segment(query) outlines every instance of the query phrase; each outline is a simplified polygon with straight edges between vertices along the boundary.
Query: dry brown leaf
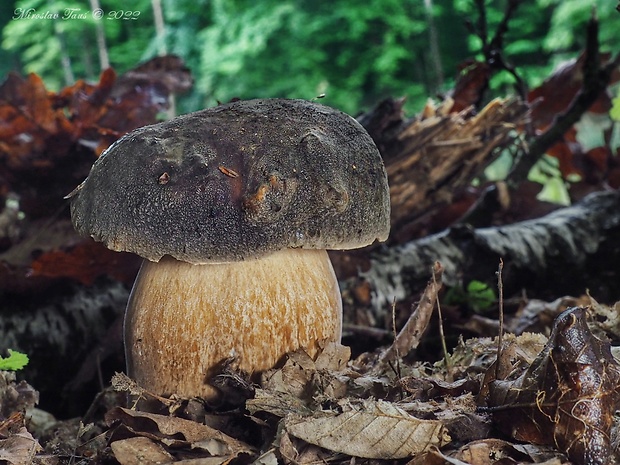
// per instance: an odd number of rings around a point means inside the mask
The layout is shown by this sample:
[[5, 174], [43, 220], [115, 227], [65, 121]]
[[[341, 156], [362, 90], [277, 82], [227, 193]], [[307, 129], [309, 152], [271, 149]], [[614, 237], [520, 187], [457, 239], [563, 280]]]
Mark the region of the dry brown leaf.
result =
[[284, 419], [285, 430], [288, 434], [325, 449], [353, 456], [368, 458], [395, 459], [409, 457], [425, 451], [432, 445], [442, 446], [450, 441], [449, 435], [441, 422], [433, 420], [421, 420], [412, 416], [394, 404], [382, 401], [366, 400], [359, 403], [343, 402], [342, 412], [323, 411], [314, 413], [311, 417], [301, 417], [297, 415], [290, 415]]
[[433, 269], [433, 279], [429, 281], [419, 301], [418, 307], [413, 311], [408, 320], [395, 339], [392, 345], [383, 352], [379, 359], [378, 367], [395, 360], [397, 358], [404, 357], [412, 350], [417, 348], [427, 328], [434, 309], [438, 294], [442, 286], [442, 276], [444, 269], [439, 262], [435, 262]]
[[515, 380], [498, 379], [489, 383], [488, 403], [498, 428], [518, 440], [540, 444], [554, 445], [576, 463], [588, 465], [608, 464], [611, 451], [610, 434], [614, 413], [619, 400], [620, 367], [611, 354], [609, 343], [598, 340], [586, 325], [586, 308], [574, 307], [563, 312], [556, 320], [547, 344], [524, 374]]
[[290, 414], [309, 415], [311, 411], [302, 400], [295, 396], [285, 392], [260, 389], [256, 389], [254, 398], [246, 401], [246, 407], [251, 414], [255, 414], [260, 411], [269, 413], [279, 417], [283, 418]]
[[271, 448], [258, 457], [254, 460], [253, 465], [278, 465], [279, 463], [275, 448]]
[[42, 448], [36, 439], [29, 433], [25, 427], [22, 427], [18, 432], [3, 440], [0, 440], [0, 462], [5, 461], [12, 465], [29, 465], [33, 463], [33, 459], [37, 452], [41, 451]]
[[291, 436], [284, 432], [281, 436], [278, 449], [279, 454], [285, 464], [296, 465], [314, 465], [328, 463], [333, 457], [333, 452], [326, 450], [314, 445], [310, 444]]
[[526, 461], [530, 457], [522, 451], [515, 449], [513, 444], [503, 440], [490, 438], [472, 442], [460, 448], [453, 456], [458, 459], [468, 463], [479, 465], [491, 465], [500, 460], [507, 458], [520, 461]]
[[562, 460], [558, 455], [557, 451], [550, 450], [536, 446], [524, 446], [497, 439], [485, 439], [469, 443], [455, 451], [445, 453], [433, 447], [425, 454], [417, 456], [406, 465], [496, 465], [525, 464], [536, 463], [540, 465], [570, 465], [570, 463]]
[[[295, 403], [301, 402], [308, 404], [315, 403], [318, 398], [336, 399], [345, 397], [350, 392], [352, 371], [347, 368], [350, 357], [350, 348], [333, 342], [327, 344], [323, 350], [319, 353], [315, 361], [301, 349], [287, 355], [287, 360], [282, 368], [269, 370], [262, 375], [261, 385], [266, 391], [270, 391], [277, 397], [284, 397], [274, 393], [283, 393], [297, 399]], [[263, 397], [270, 395], [262, 393]]]
[[346, 368], [351, 356], [351, 348], [334, 342], [329, 342], [325, 347], [318, 355], [314, 363], [316, 370], [342, 371]]
[[620, 339], [620, 302], [616, 302], [613, 306], [604, 305], [599, 303], [595, 299], [588, 295], [587, 298], [589, 307], [593, 314], [593, 319], [599, 327], [614, 339]]
[[199, 458], [194, 458], [178, 460], [174, 462], [174, 465], [227, 465], [231, 463], [231, 459], [223, 457], [201, 457]]
[[555, 318], [569, 307], [584, 306], [590, 303], [589, 299], [585, 295], [580, 297], [566, 296], [558, 298], [552, 302], [536, 299], [528, 299], [527, 303], [519, 309], [506, 325], [506, 330], [517, 335], [527, 332], [541, 333], [547, 335], [550, 333]]
[[173, 456], [166, 451], [163, 446], [145, 437], [133, 437], [127, 439], [116, 441], [111, 444], [112, 451], [117, 461], [122, 465], [152, 465], [169, 462], [173, 461]]
[[[583, 80], [583, 66], [587, 59], [585, 51], [578, 58], [563, 63], [539, 86], [531, 90], [527, 97], [528, 102], [538, 102], [533, 107], [531, 114], [532, 122], [536, 129], [543, 130], [549, 126], [557, 116], [565, 111], [581, 88]], [[602, 92], [589, 109], [592, 113], [607, 113], [611, 107], [611, 98], [608, 92]], [[603, 64], [608, 63], [611, 57], [609, 53], [603, 53], [600, 60]], [[617, 82], [617, 74], [613, 75], [611, 83]]]
[[459, 74], [456, 81], [452, 95], [454, 100], [454, 104], [451, 110], [453, 112], [458, 112], [463, 110], [472, 105], [478, 104], [483, 97], [485, 91], [488, 87], [489, 80], [493, 72], [488, 63], [468, 59], [458, 65]]
[[33, 408], [39, 401], [39, 392], [23, 380], [16, 382], [16, 376], [15, 372], [4, 371], [0, 371], [0, 426], [5, 418], [9, 418], [12, 414]]
[[261, 386], [265, 389], [280, 392], [285, 392], [299, 398], [307, 398], [307, 386], [311, 378], [312, 373], [316, 371], [316, 367], [314, 362], [310, 356], [301, 349], [287, 355], [287, 359], [283, 367], [278, 369], [269, 370], [263, 373], [261, 379]]
[[158, 442], [166, 446], [178, 448], [190, 448], [195, 451], [202, 450], [212, 456], [232, 458], [244, 453], [251, 454], [255, 452], [252, 447], [217, 430], [205, 425], [192, 421], [174, 417], [135, 411], [123, 408], [117, 407], [106, 413], [106, 421], [110, 424], [118, 422], [124, 427], [125, 431], [121, 433], [122, 428], [118, 427], [112, 438], [112, 442], [122, 434], [125, 438], [129, 435], [142, 436]]

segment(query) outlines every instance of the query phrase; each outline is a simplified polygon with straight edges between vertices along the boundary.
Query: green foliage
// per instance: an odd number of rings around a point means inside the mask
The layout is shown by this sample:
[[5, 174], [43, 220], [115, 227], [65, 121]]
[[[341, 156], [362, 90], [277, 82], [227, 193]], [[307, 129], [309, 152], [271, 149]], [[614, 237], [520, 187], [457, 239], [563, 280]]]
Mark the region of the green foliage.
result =
[[450, 288], [445, 297], [445, 302], [450, 305], [466, 305], [477, 313], [481, 313], [491, 308], [494, 303], [497, 299], [494, 289], [493, 289], [483, 282], [476, 280], [471, 280], [465, 288], [457, 287]]
[[[310, 98], [326, 93], [325, 103], [355, 114], [368, 108], [385, 96], [408, 96], [408, 112], [419, 111], [427, 98], [450, 89], [458, 72], [457, 65], [470, 57], [481, 58], [481, 40], [468, 32], [465, 23], [478, 24], [478, 12], [474, 0], [369, 0], [363, 3], [344, 0], [261, 0], [162, 0], [166, 30], [164, 40], [167, 50], [183, 57], [196, 78], [195, 90], [180, 101], [180, 112], [195, 110], [237, 97], [287, 97]], [[63, 12], [67, 7], [90, 13], [90, 4], [85, 0], [9, 0], [2, 5], [10, 14], [4, 23], [2, 43], [3, 53], [21, 64], [20, 72], [37, 72], [53, 91], [66, 84], [71, 72], [75, 78], [97, 79], [100, 71], [95, 27], [103, 25], [111, 64], [121, 73], [158, 54], [151, 0], [100, 0], [105, 15], [103, 19], [45, 20], [12, 19], [14, 9], [34, 8], [38, 12]], [[597, 6], [603, 46], [611, 49], [615, 43], [617, 13], [609, 0], [525, 0], [509, 23], [510, 28], [504, 39], [506, 59], [516, 67], [530, 85], [539, 84], [559, 61], [574, 57], [582, 48], [592, 4]], [[486, 0], [488, 35], [492, 36], [502, 19], [508, 0]], [[491, 82], [494, 92], [504, 95], [512, 90], [514, 79], [508, 73], [501, 73]], [[112, 11], [139, 11], [135, 21], [108, 18]], [[433, 57], [430, 42], [431, 24], [437, 29], [439, 59]]]
[[584, 47], [585, 33], [575, 33], [579, 31], [584, 31], [589, 20], [594, 12], [599, 17], [600, 41], [607, 50], [614, 49], [617, 42], [617, 12], [614, 5], [606, 0], [592, 0], [587, 2], [579, 1], [547, 0], [537, 0], [540, 5], [552, 10], [552, 16], [549, 31], [545, 38], [543, 45], [546, 50], [552, 52], [566, 52], [578, 50]]
[[22, 369], [28, 364], [29, 360], [28, 355], [9, 349], [9, 356], [5, 358], [0, 357], [0, 370], [5, 371], [17, 371]]
[[[70, 70], [74, 78], [97, 79], [100, 71], [95, 29], [97, 24], [103, 24], [111, 65], [120, 71], [124, 71], [133, 67], [141, 61], [151, 57], [155, 53], [147, 51], [149, 43], [153, 40], [152, 15], [149, 0], [137, 0], [129, 6], [117, 0], [101, 0], [101, 7], [106, 14], [100, 19], [95, 19], [87, 2], [78, 2], [71, 0], [17, 0], [11, 18], [3, 29], [2, 40], [2, 48], [9, 51], [19, 52], [25, 73], [35, 73], [43, 77], [47, 87], [53, 90], [73, 83], [65, 73]], [[113, 19], [110, 12], [129, 9], [141, 12], [136, 20]], [[28, 18], [27, 11], [32, 11], [39, 15], [57, 15], [58, 19]], [[71, 14], [80, 15], [77, 19]]]
[[415, 76], [415, 50], [407, 46], [421, 36], [426, 37], [423, 11], [417, 2], [375, 0], [358, 6], [343, 1], [333, 2], [318, 1], [314, 2], [269, 0], [259, 3], [216, 0], [212, 4], [213, 24], [200, 33], [199, 41], [203, 46], [202, 51], [199, 87], [209, 105], [235, 97], [245, 98], [269, 96], [311, 98], [326, 92], [328, 103], [352, 113], [358, 112], [360, 108], [392, 93], [420, 96], [425, 93]]
[[562, 177], [559, 168], [559, 163], [557, 158], [552, 157], [545, 155], [533, 166], [528, 175], [528, 180], [544, 185], [542, 191], [536, 196], [540, 200], [555, 203], [561, 205], [570, 205], [570, 198], [568, 193], [567, 184]]
[[610, 111], [610, 115], [613, 120], [616, 121], [620, 121], [620, 87], [618, 87], [617, 93], [615, 98], [613, 98], [612, 103], [612, 107]]

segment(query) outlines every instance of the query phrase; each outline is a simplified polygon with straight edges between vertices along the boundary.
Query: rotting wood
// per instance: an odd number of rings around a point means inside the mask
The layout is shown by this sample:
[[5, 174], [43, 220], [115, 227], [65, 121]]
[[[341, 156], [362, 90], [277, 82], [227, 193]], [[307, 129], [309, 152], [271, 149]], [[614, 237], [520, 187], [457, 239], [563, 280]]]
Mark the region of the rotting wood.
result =
[[450, 113], [453, 102], [449, 98], [437, 105], [429, 101], [419, 116], [408, 120], [403, 120], [400, 101], [390, 100], [382, 102], [371, 113], [361, 116], [359, 120], [367, 129], [382, 152], [388, 174], [392, 207], [392, 242], [402, 243], [409, 239], [409, 231], [416, 221], [451, 203], [457, 194], [468, 187], [474, 178], [482, 172], [496, 157], [501, 149], [513, 144], [518, 137], [515, 129], [526, 121], [529, 108], [527, 104], [517, 99], [495, 99], [477, 113], [472, 107], [456, 113]]

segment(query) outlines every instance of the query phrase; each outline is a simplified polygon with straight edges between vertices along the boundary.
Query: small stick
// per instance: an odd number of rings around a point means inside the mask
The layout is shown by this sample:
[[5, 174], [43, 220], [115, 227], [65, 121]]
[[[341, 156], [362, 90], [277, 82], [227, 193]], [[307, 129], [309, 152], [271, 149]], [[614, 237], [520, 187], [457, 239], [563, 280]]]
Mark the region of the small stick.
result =
[[433, 278], [428, 284], [421, 297], [417, 308], [412, 313], [404, 326], [395, 338], [394, 342], [379, 356], [378, 367], [387, 364], [400, 356], [406, 354], [417, 347], [428, 325], [438, 293], [442, 285], [441, 277], [442, 279], [443, 267], [439, 262], [436, 262], [433, 269]]
[[503, 327], [504, 323], [503, 300], [503, 281], [502, 277], [503, 267], [503, 262], [502, 258], [500, 258], [498, 270], [497, 274], [498, 276], [498, 283], [499, 305], [499, 331], [498, 340], [497, 357], [495, 378], [499, 380], [499, 374], [500, 360], [503, 343], [503, 334], [504, 330]]
[[[396, 314], [396, 299], [394, 296], [392, 304], [392, 327], [394, 339], [395, 342], [397, 340], [396, 321], [395, 312]], [[399, 381], [401, 380], [400, 361], [401, 354], [400, 354], [398, 345], [395, 345], [396, 353], [395, 352], [396, 358], [396, 363], [395, 372], [398, 377]]]
[[[442, 348], [444, 355], [446, 370], [450, 377], [451, 369], [451, 361], [449, 353], [447, 348], [444, 330], [442, 313], [439, 298], [438, 291], [435, 296], [436, 297], [436, 301], [439, 323], [439, 330]], [[436, 273], [436, 269], [440, 270], [437, 262], [432, 271], [432, 276], [433, 282], [436, 288], [438, 288], [437, 283]]]

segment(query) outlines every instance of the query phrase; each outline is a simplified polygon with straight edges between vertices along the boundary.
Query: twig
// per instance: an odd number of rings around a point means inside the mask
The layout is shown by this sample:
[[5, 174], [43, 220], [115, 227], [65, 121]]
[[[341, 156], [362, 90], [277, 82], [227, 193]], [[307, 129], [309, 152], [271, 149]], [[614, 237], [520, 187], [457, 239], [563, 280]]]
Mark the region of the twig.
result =
[[524, 1], [522, 0], [509, 0], [505, 10], [504, 15], [500, 23], [497, 28], [493, 38], [488, 45], [489, 51], [494, 50], [503, 50], [503, 40], [505, 35], [509, 29], [509, 22], [512, 18], [520, 4]]
[[497, 273], [498, 279], [499, 315], [499, 332], [498, 337], [497, 358], [495, 374], [495, 379], [500, 379], [499, 369], [500, 367], [501, 354], [503, 347], [504, 318], [503, 299], [503, 279], [502, 275], [503, 271], [503, 266], [504, 264], [502, 258], [500, 258], [499, 265]]
[[487, 47], [488, 43], [488, 31], [487, 27], [488, 25], [487, 21], [485, 1], [483, 0], [476, 0], [476, 6], [478, 11], [478, 15], [477, 28], [471, 32], [476, 33], [482, 42], [483, 50]]
[[377, 340], [382, 340], [390, 335], [391, 333], [389, 330], [361, 325], [347, 324], [343, 324], [343, 333], [354, 333], [352, 334], [363, 336]]
[[548, 129], [530, 142], [528, 150], [523, 151], [516, 161], [507, 178], [510, 187], [515, 188], [526, 178], [530, 170], [534, 165], [546, 152], [550, 148], [563, 137], [566, 132], [575, 124], [608, 86], [613, 72], [620, 64], [620, 54], [602, 67], [600, 63], [598, 32], [598, 19], [594, 16], [588, 22], [586, 51], [583, 66], [583, 80], [581, 88], [565, 112], [558, 115]]
[[523, 0], [509, 0], [501, 20], [492, 38], [489, 42], [488, 24], [486, 12], [485, 0], [476, 0], [476, 5], [479, 16], [476, 29], [470, 28], [471, 31], [479, 37], [482, 43], [482, 52], [485, 58], [485, 61], [492, 69], [500, 71], [504, 70], [511, 74], [515, 80], [518, 94], [525, 101], [527, 93], [527, 86], [525, 82], [518, 73], [513, 65], [509, 64], [504, 57], [504, 38], [509, 29], [510, 22]]
[[[435, 297], [436, 297], [436, 301], [438, 316], [438, 321], [440, 337], [445, 361], [446, 370], [451, 378], [451, 361], [450, 356], [447, 349], [446, 341], [443, 324], [443, 319], [439, 297], [438, 292]], [[432, 279], [435, 286], [437, 286], [437, 279], [435, 271], [438, 263], [436, 262], [435, 266], [432, 272]]]
[[421, 297], [418, 305], [396, 337], [392, 345], [383, 352], [379, 358], [379, 367], [387, 364], [396, 359], [401, 355], [405, 355], [418, 346], [425, 331], [428, 326], [434, 305], [437, 299], [438, 293], [442, 286], [442, 281], [443, 267], [439, 262], [435, 262], [433, 270], [433, 278], [428, 284]]
[[[394, 298], [392, 304], [392, 328], [395, 342], [397, 340], [396, 325], [396, 298]], [[400, 382], [401, 377], [400, 362], [401, 354], [400, 354], [398, 346], [396, 346], [396, 369], [395, 371], [398, 377]]]

